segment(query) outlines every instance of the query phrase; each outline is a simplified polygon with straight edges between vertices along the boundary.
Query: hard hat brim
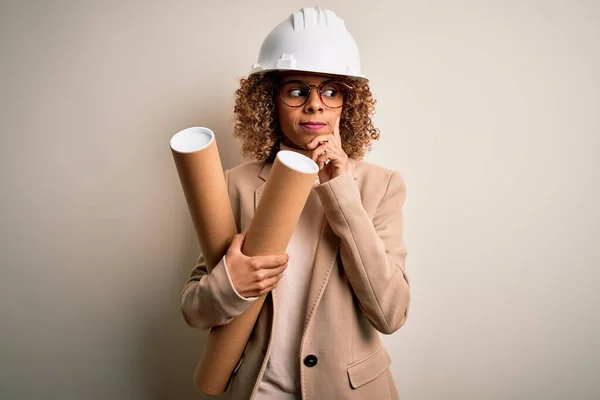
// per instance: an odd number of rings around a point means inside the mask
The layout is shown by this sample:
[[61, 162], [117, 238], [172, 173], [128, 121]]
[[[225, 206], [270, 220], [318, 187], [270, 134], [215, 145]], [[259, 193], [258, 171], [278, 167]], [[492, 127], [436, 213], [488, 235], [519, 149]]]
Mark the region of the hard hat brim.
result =
[[346, 74], [335, 71], [318, 70], [310, 69], [293, 68], [288, 69], [284, 68], [272, 68], [270, 69], [261, 69], [252, 71], [248, 76], [261, 74], [271, 72], [298, 72], [315, 74], [320, 75], [326, 75], [341, 76], [346, 77], [353, 78], [357, 80], [362, 83], [369, 83], [369, 78], [362, 74]]

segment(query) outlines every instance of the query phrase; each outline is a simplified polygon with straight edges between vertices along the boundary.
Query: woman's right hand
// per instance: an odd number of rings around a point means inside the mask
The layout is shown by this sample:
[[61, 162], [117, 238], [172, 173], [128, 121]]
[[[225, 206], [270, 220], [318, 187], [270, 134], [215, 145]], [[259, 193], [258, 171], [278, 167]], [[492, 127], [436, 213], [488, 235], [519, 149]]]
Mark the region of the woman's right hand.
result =
[[247, 229], [241, 233], [235, 235], [229, 247], [225, 256], [229, 274], [235, 289], [242, 297], [254, 297], [262, 295], [272, 290], [278, 281], [281, 279], [283, 271], [287, 268], [289, 257], [287, 253], [277, 255], [259, 256], [249, 257], [244, 255], [241, 250], [247, 233]]

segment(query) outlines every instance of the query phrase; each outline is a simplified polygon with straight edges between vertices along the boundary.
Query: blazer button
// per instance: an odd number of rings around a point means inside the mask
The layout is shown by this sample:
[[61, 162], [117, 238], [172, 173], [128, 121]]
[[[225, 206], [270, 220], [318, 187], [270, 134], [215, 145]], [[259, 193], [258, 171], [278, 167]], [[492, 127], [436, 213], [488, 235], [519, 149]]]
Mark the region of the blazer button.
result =
[[304, 360], [304, 365], [308, 367], [313, 367], [318, 364], [318, 359], [315, 355], [311, 354], [307, 356], [306, 356]]

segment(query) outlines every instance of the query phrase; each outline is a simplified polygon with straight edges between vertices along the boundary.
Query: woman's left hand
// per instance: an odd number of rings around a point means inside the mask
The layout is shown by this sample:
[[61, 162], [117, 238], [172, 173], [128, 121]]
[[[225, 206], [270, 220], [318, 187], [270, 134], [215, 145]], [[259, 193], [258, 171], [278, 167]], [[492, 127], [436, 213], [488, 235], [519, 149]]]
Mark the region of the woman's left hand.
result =
[[341, 139], [339, 129], [340, 118], [338, 117], [332, 134], [326, 135], [319, 135], [306, 145], [308, 149], [314, 149], [311, 156], [312, 160], [316, 162], [319, 167], [319, 179], [320, 183], [324, 183], [348, 171], [349, 167], [349, 162], [348, 157], [342, 148]]

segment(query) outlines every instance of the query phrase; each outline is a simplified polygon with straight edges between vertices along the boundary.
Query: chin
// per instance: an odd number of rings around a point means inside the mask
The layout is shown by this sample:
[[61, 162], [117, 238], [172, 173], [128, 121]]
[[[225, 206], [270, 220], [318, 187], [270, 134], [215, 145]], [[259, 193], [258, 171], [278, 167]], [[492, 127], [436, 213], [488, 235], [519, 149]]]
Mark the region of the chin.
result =
[[293, 147], [301, 149], [307, 149], [307, 144], [313, 139], [311, 138], [307, 139], [303, 137], [298, 137], [298, 139], [294, 140], [290, 140], [291, 146], [292, 147]]

